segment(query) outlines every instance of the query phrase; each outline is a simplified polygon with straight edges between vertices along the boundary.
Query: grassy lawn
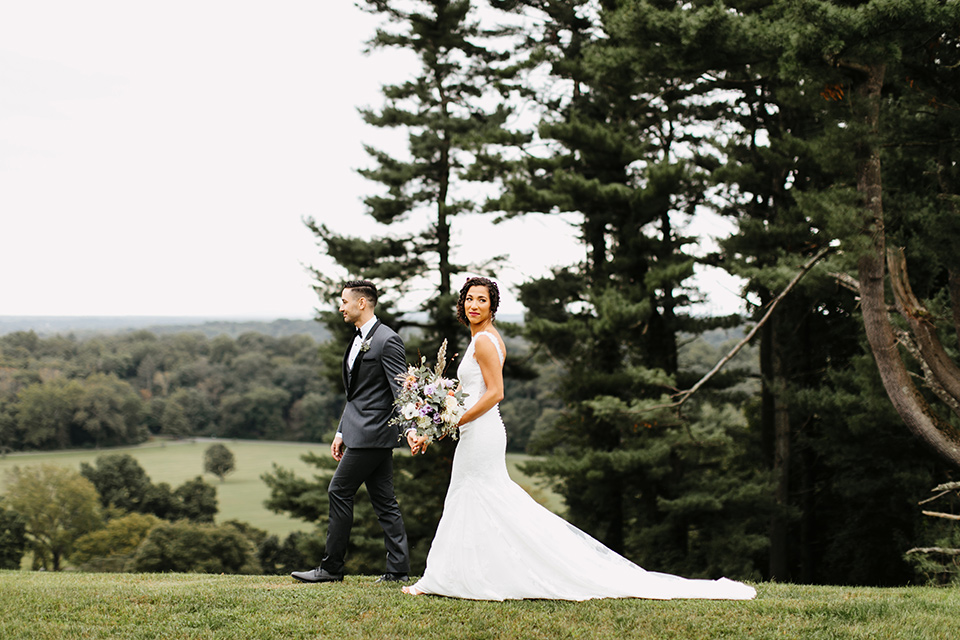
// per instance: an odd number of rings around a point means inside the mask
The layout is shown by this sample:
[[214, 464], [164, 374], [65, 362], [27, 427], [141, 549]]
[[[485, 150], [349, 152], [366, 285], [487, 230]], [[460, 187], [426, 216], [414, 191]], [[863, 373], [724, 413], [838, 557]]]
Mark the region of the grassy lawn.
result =
[[960, 590], [917, 587], [886, 589], [800, 586], [775, 584], [758, 584], [758, 599], [748, 602], [603, 600], [580, 603], [554, 601], [474, 602], [432, 597], [406, 597], [394, 586], [373, 584], [373, 577], [349, 577], [343, 584], [303, 585], [284, 577], [218, 576], [189, 574], [163, 575], [0, 572], [0, 637], [5, 639], [114, 638], [281, 638], [285, 640], [304, 638], [457, 638], [468, 639], [519, 638], [528, 639], [583, 638], [618, 639], [633, 638], [684, 639], [742, 638], [865, 639], [940, 639], [960, 637]]
[[[262, 505], [269, 495], [267, 487], [260, 478], [261, 474], [272, 469], [272, 462], [291, 469], [303, 476], [311, 476], [314, 469], [301, 461], [300, 456], [308, 451], [329, 456], [329, 444], [315, 444], [240, 441], [221, 440], [233, 453], [236, 459], [236, 470], [227, 476], [223, 483], [210, 474], [203, 474], [203, 455], [210, 441], [153, 442], [135, 447], [112, 449], [13, 454], [0, 459], [0, 489], [5, 481], [5, 471], [16, 465], [27, 466], [50, 462], [79, 471], [81, 462], [93, 463], [98, 456], [107, 453], [127, 453], [135, 457], [154, 483], [167, 482], [173, 487], [202, 474], [206, 481], [216, 486], [219, 508], [218, 521], [237, 519], [282, 537], [295, 530], [311, 530], [313, 525], [271, 512]], [[530, 480], [515, 468], [529, 457], [511, 454], [508, 458], [508, 466], [512, 477], [534, 494], [536, 498], [551, 508], [561, 509], [560, 497], [531, 485]], [[399, 449], [397, 455], [405, 455]]]

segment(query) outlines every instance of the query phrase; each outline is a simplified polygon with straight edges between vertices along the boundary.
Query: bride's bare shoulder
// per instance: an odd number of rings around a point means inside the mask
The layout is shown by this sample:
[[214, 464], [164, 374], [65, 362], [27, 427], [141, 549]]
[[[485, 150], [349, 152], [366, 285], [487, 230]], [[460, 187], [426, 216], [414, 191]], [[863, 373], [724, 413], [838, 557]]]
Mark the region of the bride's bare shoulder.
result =
[[[492, 328], [476, 334], [476, 337], [485, 336], [490, 340], [475, 340], [475, 349], [479, 348], [484, 349], [494, 349], [503, 360], [506, 355], [506, 348], [505, 343], [498, 331]], [[480, 347], [481, 343], [485, 346]]]

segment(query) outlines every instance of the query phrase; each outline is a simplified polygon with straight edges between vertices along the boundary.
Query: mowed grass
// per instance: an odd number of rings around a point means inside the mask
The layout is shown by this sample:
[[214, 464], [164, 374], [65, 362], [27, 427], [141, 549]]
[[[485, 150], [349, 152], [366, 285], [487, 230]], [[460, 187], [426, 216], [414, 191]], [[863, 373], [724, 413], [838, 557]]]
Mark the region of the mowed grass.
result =
[[374, 584], [373, 577], [349, 577], [341, 584], [303, 585], [284, 577], [240, 576], [46, 573], [38, 572], [0, 572], [0, 637], [9, 640], [77, 638], [226, 638], [280, 638], [287, 640], [304, 638], [539, 639], [599, 638], [717, 639], [946, 639], [960, 637], [960, 590], [920, 587], [881, 589], [759, 584], [757, 600], [745, 602], [704, 601], [597, 600], [580, 603], [557, 601], [476, 602], [426, 596], [404, 596], [395, 585]]
[[[313, 477], [315, 468], [302, 462], [301, 456], [308, 452], [329, 456], [329, 444], [217, 440], [227, 446], [236, 458], [236, 470], [227, 476], [224, 482], [203, 471], [203, 455], [213, 441], [198, 440], [169, 442], [155, 441], [140, 446], [100, 450], [78, 450], [8, 455], [0, 459], [0, 491], [5, 487], [6, 471], [17, 465], [24, 466], [52, 463], [79, 471], [81, 462], [93, 464], [98, 456], [108, 453], [128, 453], [136, 459], [154, 483], [166, 482], [175, 487], [199, 475], [216, 487], [219, 509], [216, 521], [241, 520], [282, 538], [294, 531], [310, 531], [314, 524], [271, 512], [262, 505], [269, 496], [268, 488], [261, 478], [261, 474], [272, 470], [273, 463], [293, 470], [300, 476]], [[559, 496], [538, 488], [516, 468], [529, 457], [510, 454], [508, 458], [508, 467], [513, 478], [551, 509], [559, 510], [563, 506]], [[399, 448], [396, 455], [410, 455]]]

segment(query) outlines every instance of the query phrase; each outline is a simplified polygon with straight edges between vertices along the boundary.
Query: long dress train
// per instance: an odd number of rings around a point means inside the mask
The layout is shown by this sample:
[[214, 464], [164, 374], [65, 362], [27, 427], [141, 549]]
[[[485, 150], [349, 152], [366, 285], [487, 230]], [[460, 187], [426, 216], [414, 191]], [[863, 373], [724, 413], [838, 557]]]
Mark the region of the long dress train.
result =
[[[470, 423], [462, 425], [441, 520], [428, 555], [425, 574], [412, 588], [422, 593], [477, 600], [538, 599], [582, 600], [627, 597], [657, 599], [690, 598], [715, 599], [752, 599], [757, 594], [751, 586], [723, 578], [716, 580], [687, 579], [667, 574], [647, 571], [611, 550], [537, 503], [508, 476], [505, 459], [506, 433], [497, 406]], [[481, 332], [473, 338], [458, 368], [458, 376], [468, 395], [467, 404], [474, 403], [486, 390], [473, 350], [477, 339], [491, 339], [504, 363], [499, 341], [491, 333]]]

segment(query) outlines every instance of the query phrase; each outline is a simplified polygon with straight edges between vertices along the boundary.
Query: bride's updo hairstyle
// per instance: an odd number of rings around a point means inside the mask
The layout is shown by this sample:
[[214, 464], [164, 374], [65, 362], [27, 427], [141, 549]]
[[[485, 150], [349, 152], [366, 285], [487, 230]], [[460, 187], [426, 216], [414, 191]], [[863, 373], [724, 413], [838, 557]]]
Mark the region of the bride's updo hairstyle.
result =
[[457, 314], [459, 322], [465, 325], [469, 325], [465, 310], [465, 299], [467, 294], [471, 287], [478, 286], [484, 286], [489, 292], [491, 320], [495, 319], [495, 314], [499, 304], [499, 291], [497, 283], [489, 278], [481, 277], [473, 277], [467, 279], [460, 291], [457, 307]]

